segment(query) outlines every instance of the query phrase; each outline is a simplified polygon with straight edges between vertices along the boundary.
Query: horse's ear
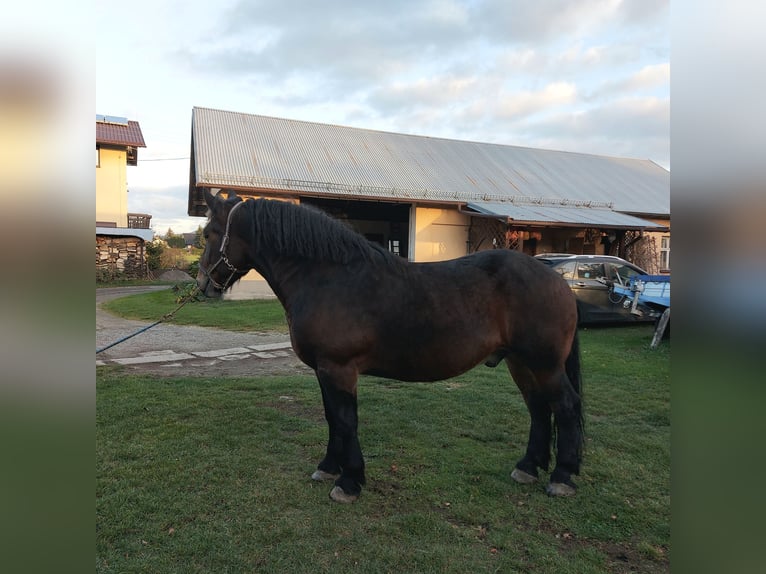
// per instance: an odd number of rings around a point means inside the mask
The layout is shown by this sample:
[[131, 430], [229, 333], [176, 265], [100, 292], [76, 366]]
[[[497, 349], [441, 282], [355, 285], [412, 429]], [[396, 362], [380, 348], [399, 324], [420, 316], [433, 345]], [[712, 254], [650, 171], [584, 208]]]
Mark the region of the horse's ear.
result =
[[216, 203], [217, 201], [216, 196], [212, 194], [208, 188], [204, 188], [203, 192], [205, 201], [208, 207], [211, 211], [215, 210]]
[[230, 189], [227, 193], [227, 199], [229, 200], [234, 199], [238, 197], [235, 191], [231, 190]]

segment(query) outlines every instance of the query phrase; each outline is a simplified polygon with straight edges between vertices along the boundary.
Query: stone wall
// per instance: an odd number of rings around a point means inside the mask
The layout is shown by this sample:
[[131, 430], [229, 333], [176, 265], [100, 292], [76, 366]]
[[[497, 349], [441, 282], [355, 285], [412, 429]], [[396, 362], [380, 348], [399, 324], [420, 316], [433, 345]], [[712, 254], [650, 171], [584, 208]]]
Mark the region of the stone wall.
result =
[[144, 240], [138, 237], [122, 236], [96, 235], [96, 274], [104, 279], [125, 278], [147, 278], [148, 272]]

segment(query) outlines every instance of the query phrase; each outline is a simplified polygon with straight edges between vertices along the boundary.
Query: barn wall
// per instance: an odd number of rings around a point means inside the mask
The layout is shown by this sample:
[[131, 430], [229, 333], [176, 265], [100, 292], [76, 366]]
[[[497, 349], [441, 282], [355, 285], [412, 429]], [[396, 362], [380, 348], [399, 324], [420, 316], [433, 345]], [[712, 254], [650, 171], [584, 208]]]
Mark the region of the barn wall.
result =
[[469, 217], [453, 209], [415, 207], [412, 211], [410, 223], [411, 227], [411, 238], [410, 245], [415, 245], [411, 252], [411, 259], [417, 262], [440, 261], [460, 257], [467, 254], [467, 247], [469, 223]]

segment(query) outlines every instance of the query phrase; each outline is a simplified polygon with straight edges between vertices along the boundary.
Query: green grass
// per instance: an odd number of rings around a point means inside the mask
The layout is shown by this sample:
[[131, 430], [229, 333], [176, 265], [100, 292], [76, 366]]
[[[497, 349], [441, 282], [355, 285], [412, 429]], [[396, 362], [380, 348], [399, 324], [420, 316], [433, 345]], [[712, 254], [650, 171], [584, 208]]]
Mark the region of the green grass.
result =
[[314, 483], [308, 478], [325, 450], [326, 430], [318, 385], [312, 377], [220, 378], [158, 378], [133, 375], [110, 366], [97, 371], [97, 521], [96, 568], [98, 572], [370, 572], [669, 572], [670, 538], [670, 423], [669, 344], [650, 351], [651, 326], [582, 330], [587, 446], [578, 495], [570, 499], [548, 499], [542, 485], [517, 485], [509, 474], [525, 447], [529, 421], [525, 407], [505, 368], [480, 368], [445, 382], [416, 384], [364, 377], [359, 390], [360, 440], [366, 457], [368, 483], [357, 504], [346, 506], [332, 503], [327, 496], [331, 485]]
[[178, 281], [163, 281], [156, 279], [130, 279], [125, 278], [121, 279], [116, 279], [109, 281], [101, 281], [97, 280], [95, 285], [97, 289], [104, 288], [134, 286], [175, 285]]
[[[243, 300], [239, 301], [206, 299], [188, 303], [177, 312], [169, 322], [180, 325], [195, 325], [239, 331], [275, 331], [287, 333], [287, 325], [284, 311], [278, 300]], [[156, 321], [178, 306], [178, 293], [169, 289], [122, 297], [102, 304], [102, 308], [114, 314], [125, 318], [150, 321]]]

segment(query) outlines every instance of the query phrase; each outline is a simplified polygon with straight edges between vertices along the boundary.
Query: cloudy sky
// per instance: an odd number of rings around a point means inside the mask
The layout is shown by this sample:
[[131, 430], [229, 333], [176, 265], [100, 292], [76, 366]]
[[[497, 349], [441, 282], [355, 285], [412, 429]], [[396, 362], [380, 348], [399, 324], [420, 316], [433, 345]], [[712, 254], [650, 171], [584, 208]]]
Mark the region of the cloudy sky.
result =
[[128, 168], [129, 211], [152, 213], [155, 233], [192, 231], [204, 221], [186, 216], [188, 185], [191, 113], [194, 106], [413, 134], [646, 159], [670, 169], [669, 103], [670, 77], [669, 0], [387, 0], [221, 0], [217, 2], [136, 0], [129, 4], [97, 2], [97, 113], [121, 116], [140, 122], [148, 148], [139, 151], [139, 166]]

